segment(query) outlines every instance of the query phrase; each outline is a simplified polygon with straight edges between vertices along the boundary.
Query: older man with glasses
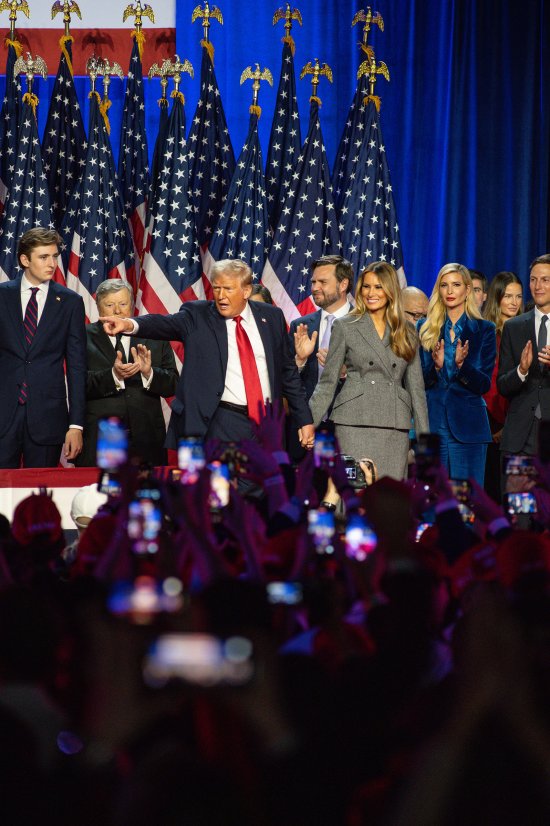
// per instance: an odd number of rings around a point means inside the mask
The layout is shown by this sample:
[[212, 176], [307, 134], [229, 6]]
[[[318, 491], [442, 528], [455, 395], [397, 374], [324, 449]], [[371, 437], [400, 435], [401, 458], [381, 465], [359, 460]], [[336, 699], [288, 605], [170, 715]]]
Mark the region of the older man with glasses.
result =
[[402, 299], [404, 310], [408, 320], [416, 326], [418, 321], [426, 318], [429, 301], [428, 297], [423, 291], [416, 287], [412, 286], [408, 286], [402, 289]]

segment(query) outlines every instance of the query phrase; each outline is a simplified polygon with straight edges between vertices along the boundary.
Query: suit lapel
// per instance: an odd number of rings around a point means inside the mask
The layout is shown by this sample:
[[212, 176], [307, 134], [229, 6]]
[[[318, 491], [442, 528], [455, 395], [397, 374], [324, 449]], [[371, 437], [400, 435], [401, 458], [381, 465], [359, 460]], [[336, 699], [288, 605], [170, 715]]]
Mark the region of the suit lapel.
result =
[[249, 301], [248, 304], [251, 310], [263, 343], [272, 395], [274, 394], [275, 380], [275, 372], [274, 351], [272, 330], [267, 315], [264, 311], [260, 302]]
[[97, 322], [88, 325], [88, 335], [97, 349], [104, 357], [108, 363], [113, 363], [116, 356], [116, 352], [111, 342], [109, 337], [105, 332], [102, 323]]
[[46, 300], [40, 320], [29, 350], [30, 352], [41, 344], [42, 340], [51, 335], [57, 329], [59, 320], [64, 303], [63, 298], [58, 292], [56, 282], [50, 282], [47, 295]]
[[391, 367], [393, 354], [390, 347], [389, 332], [387, 326], [383, 341], [381, 340], [372, 321], [366, 312], [357, 323], [357, 330], [363, 337], [375, 352], [378, 357], [382, 367], [385, 369], [389, 376], [393, 378], [393, 372]]
[[21, 303], [21, 277], [8, 284], [8, 298], [7, 305], [9, 309], [9, 313], [20, 348], [24, 351], [26, 350], [26, 344], [24, 334], [23, 319]]
[[228, 356], [228, 347], [227, 326], [226, 321], [217, 311], [213, 302], [209, 307], [208, 312], [208, 319], [215, 336], [217, 342], [222, 368], [222, 374], [225, 376], [227, 370]]

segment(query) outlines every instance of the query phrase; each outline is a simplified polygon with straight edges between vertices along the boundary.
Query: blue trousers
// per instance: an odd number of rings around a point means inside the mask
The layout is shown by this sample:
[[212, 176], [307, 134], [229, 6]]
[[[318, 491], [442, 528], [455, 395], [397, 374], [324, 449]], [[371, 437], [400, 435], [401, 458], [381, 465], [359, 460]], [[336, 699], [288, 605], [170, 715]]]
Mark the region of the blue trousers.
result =
[[441, 440], [441, 465], [446, 468], [450, 478], [462, 479], [473, 478], [483, 487], [484, 481], [487, 447], [487, 443], [465, 443], [457, 441], [452, 434], [445, 419], [435, 430]]

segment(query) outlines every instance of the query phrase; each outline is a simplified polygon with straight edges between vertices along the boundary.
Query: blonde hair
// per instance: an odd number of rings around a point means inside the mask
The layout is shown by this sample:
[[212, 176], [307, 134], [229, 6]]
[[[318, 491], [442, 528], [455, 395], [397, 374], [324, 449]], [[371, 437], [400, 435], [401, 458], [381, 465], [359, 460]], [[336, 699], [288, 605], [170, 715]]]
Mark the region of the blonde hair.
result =
[[371, 272], [377, 277], [384, 292], [388, 299], [388, 303], [385, 309], [385, 319], [390, 329], [390, 345], [393, 353], [409, 362], [413, 359], [417, 349], [418, 340], [414, 328], [406, 319], [403, 308], [401, 293], [397, 274], [393, 266], [386, 262], [380, 261], [369, 264], [359, 275], [355, 291], [356, 305], [351, 314], [361, 319], [368, 311], [367, 306], [363, 298], [362, 291], [364, 277]]
[[441, 328], [448, 313], [440, 295], [440, 283], [443, 277], [451, 273], [458, 273], [462, 278], [464, 285], [470, 289], [465, 302], [465, 313], [470, 318], [482, 319], [482, 317], [477, 306], [474, 295], [472, 278], [469, 271], [464, 265], [457, 263], [449, 263], [440, 268], [429, 302], [427, 316], [419, 331], [421, 345], [427, 351], [433, 351], [440, 337]]

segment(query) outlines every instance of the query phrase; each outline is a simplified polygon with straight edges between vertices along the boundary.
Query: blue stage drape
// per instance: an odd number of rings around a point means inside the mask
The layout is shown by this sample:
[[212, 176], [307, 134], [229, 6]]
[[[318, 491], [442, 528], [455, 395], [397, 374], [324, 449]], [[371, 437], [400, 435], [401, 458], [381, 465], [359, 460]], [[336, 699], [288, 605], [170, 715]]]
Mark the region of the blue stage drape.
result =
[[[381, 120], [395, 198], [408, 280], [429, 292], [440, 265], [454, 259], [492, 275], [500, 269], [513, 269], [525, 280], [531, 258], [550, 250], [550, 2], [544, 0], [454, 0], [382, 0], [373, 7], [384, 16], [385, 32], [374, 29], [371, 40], [378, 58], [388, 65], [392, 81], [378, 80], [376, 91], [382, 98]], [[252, 85], [238, 86], [242, 69], [257, 62], [271, 69], [275, 83], [273, 90], [262, 83], [260, 133], [265, 161], [281, 56], [283, 25], [272, 26], [273, 13], [279, 4], [253, 3], [243, 0], [219, 0], [225, 26], [213, 21], [210, 32], [215, 48], [215, 67], [235, 152], [239, 152], [246, 136]], [[294, 25], [297, 76], [305, 63], [317, 57], [333, 67], [334, 86], [322, 81], [320, 87], [322, 128], [331, 167], [356, 82], [356, 72], [362, 55], [356, 46], [362, 35], [361, 25], [351, 28], [351, 21], [360, 4], [346, 0], [319, 3], [312, 0], [295, 0], [303, 16], [303, 27]], [[181, 58], [188, 57], [196, 68], [194, 81], [185, 75], [182, 85], [189, 127], [199, 93], [201, 24], [189, 22], [198, 0], [177, 0], [177, 50]], [[152, 154], [158, 119], [159, 81], [145, 82], [149, 149]], [[113, 79], [111, 116], [113, 149], [118, 153], [123, 87], [121, 82]], [[303, 135], [307, 130], [309, 80], [297, 81]], [[54, 78], [36, 85], [42, 99], [38, 125], [43, 129]], [[88, 79], [78, 79], [76, 88], [87, 115]], [[127, 67], [132, 44], [129, 36], [127, 54], [118, 57], [124, 71]]]

